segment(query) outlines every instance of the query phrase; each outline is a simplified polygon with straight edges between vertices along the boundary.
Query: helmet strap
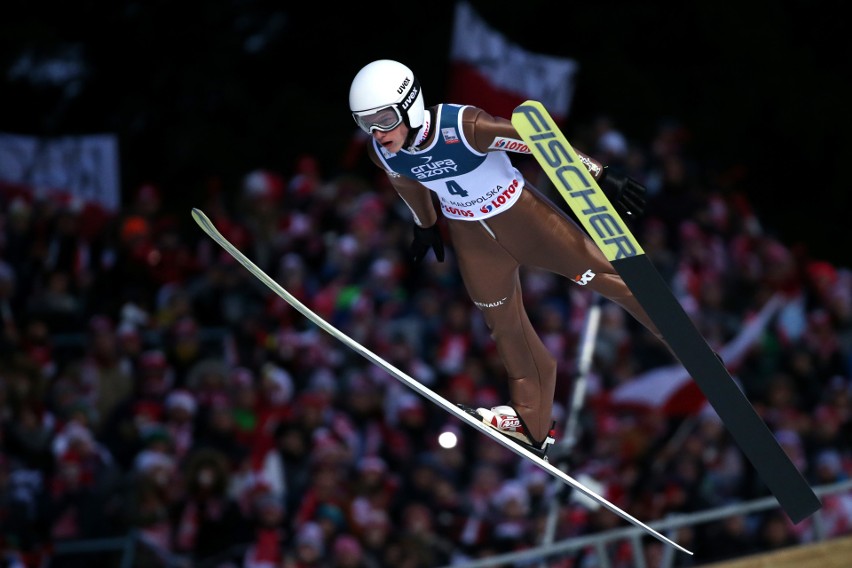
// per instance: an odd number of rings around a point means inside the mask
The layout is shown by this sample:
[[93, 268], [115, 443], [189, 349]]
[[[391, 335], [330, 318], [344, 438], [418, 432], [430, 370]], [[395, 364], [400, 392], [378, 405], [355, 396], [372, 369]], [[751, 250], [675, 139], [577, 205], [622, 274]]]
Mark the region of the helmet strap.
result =
[[[415, 147], [414, 140], [415, 142], [417, 131], [418, 133], [419, 129], [415, 131], [415, 130], [409, 127], [408, 133], [406, 137], [403, 145], [405, 148], [412, 149]], [[405, 122], [407, 123], [407, 119]]]
[[428, 109], [424, 111], [424, 120], [422, 125], [416, 130], [410, 128], [404, 144], [406, 148], [413, 149], [420, 145], [428, 138], [431, 131], [431, 114]]

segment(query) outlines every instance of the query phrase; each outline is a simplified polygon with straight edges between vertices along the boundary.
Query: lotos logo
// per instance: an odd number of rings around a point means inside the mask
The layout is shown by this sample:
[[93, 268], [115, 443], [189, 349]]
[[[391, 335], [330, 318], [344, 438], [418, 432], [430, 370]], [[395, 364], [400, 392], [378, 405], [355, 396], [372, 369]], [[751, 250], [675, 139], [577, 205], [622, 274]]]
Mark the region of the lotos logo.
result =
[[497, 209], [513, 198], [518, 189], [519, 183], [518, 179], [514, 179], [506, 190], [501, 190], [502, 188], [497, 188], [499, 192], [496, 197], [489, 204], [483, 205], [480, 209], [480, 213], [488, 213]]
[[529, 147], [522, 141], [510, 138], [496, 137], [488, 148], [491, 149], [506, 151], [510, 151], [522, 153], [530, 153]]
[[448, 205], [442, 203], [441, 205], [443, 210], [452, 215], [460, 217], [473, 217], [474, 215], [472, 211], [455, 207]]

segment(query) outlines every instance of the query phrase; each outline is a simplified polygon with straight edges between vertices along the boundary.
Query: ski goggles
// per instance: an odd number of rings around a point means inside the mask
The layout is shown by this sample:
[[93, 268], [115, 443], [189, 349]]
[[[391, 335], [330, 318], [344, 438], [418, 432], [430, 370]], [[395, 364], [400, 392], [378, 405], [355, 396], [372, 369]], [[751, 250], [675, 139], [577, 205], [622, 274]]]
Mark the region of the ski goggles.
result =
[[403, 122], [403, 118], [396, 104], [375, 110], [371, 110], [352, 113], [353, 117], [360, 128], [366, 133], [371, 134], [375, 130], [386, 132], [393, 130]]

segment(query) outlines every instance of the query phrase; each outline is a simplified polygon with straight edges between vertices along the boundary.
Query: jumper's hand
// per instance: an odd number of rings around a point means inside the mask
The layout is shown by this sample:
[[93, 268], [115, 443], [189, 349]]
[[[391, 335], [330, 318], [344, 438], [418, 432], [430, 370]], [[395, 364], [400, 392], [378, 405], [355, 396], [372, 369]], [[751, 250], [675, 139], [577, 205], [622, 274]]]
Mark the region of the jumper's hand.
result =
[[444, 248], [443, 241], [437, 223], [425, 228], [414, 225], [414, 238], [410, 246], [410, 253], [413, 261], [418, 264], [424, 259], [430, 249], [434, 250], [436, 258], [440, 262], [444, 262]]
[[601, 187], [607, 194], [610, 200], [616, 204], [626, 215], [632, 218], [640, 217], [644, 213], [646, 200], [647, 189], [637, 181], [627, 176], [620, 176], [605, 168], [601, 180]]

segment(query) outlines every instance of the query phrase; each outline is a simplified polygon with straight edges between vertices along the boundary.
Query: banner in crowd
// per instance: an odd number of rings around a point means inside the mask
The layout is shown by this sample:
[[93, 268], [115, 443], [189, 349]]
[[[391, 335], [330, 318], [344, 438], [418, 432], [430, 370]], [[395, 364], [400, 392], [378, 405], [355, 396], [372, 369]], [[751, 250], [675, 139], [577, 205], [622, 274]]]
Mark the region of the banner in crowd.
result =
[[[609, 401], [615, 405], [649, 409], [672, 416], [683, 416], [696, 414], [704, 410], [709, 404], [698, 386], [683, 366], [677, 364], [650, 370], [615, 388], [610, 394]], [[773, 317], [785, 305], [785, 301], [778, 295], [770, 299], [755, 316], [746, 323], [736, 337], [717, 351], [730, 371], [739, 366], [749, 351], [760, 339]]]
[[114, 135], [94, 135], [47, 138], [0, 133], [0, 184], [30, 189], [36, 197], [48, 197], [63, 200], [78, 200], [84, 203], [95, 204], [110, 212], [115, 212], [120, 208], [121, 190], [118, 140]]
[[579, 65], [571, 59], [530, 52], [511, 42], [502, 34], [491, 27], [479, 16], [467, 2], [459, 2], [456, 6], [451, 49], [451, 72], [447, 102], [479, 106], [494, 115], [510, 118], [515, 107], [529, 99], [538, 100], [545, 106], [556, 122], [563, 122], [568, 114], [574, 90], [574, 77]]

